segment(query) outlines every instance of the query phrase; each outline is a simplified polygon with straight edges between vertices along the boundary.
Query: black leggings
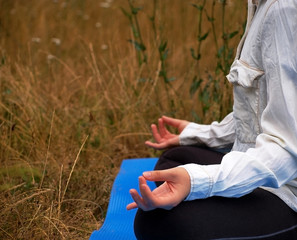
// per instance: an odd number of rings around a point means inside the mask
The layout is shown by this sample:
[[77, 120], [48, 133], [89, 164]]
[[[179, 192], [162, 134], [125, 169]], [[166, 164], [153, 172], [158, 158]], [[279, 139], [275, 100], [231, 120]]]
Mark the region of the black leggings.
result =
[[[269, 192], [259, 188], [249, 194], [239, 198], [212, 197], [205, 199], [190, 201], [185, 201], [169, 211], [160, 209], [145, 212], [141, 210], [138, 210], [135, 218], [134, 227], [136, 237], [140, 240], [175, 240], [187, 240], [222, 239], [247, 239], [292, 240], [297, 239], [297, 213], [287, 206], [281, 199]], [[220, 164], [223, 154], [204, 148], [189, 146], [182, 146], [170, 149], [163, 153], [156, 165], [155, 169], [166, 169], [187, 163], [210, 164]]]

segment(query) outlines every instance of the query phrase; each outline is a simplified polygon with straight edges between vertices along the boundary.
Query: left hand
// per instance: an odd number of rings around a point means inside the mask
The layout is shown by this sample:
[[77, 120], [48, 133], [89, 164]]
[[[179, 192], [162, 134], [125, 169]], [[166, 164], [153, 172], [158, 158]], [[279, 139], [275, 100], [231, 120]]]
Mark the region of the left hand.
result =
[[[179, 135], [189, 123], [188, 121], [162, 116], [163, 117], [158, 120], [158, 127], [154, 124], [151, 125], [152, 133], [154, 138], [156, 142], [147, 141], [144, 143], [148, 146], [159, 150], [164, 149], [171, 147], [177, 146], [180, 144], [179, 141]], [[170, 126], [177, 129], [179, 134], [174, 134], [167, 130], [166, 125]]]
[[[178, 205], [182, 201], [186, 198], [190, 191], [191, 185], [190, 181], [190, 177], [188, 173], [185, 169], [180, 167], [176, 167], [171, 169], [158, 171], [144, 172], [143, 175], [139, 177], [139, 187], [141, 195], [134, 189], [129, 190], [134, 202], [127, 205], [127, 211], [135, 208], [139, 208], [145, 211], [149, 211], [157, 208], [161, 208], [169, 210]], [[145, 180], [154, 181], [164, 181], [164, 183], [152, 191], [150, 189]]]

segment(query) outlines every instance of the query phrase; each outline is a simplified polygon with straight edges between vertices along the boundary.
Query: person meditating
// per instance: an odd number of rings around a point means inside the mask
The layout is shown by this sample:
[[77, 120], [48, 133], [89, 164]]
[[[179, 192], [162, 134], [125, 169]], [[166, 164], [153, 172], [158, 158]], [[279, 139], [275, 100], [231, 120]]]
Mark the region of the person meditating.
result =
[[[163, 116], [158, 121], [158, 125], [151, 126], [155, 142], [146, 141], [146, 145], [158, 149], [166, 149], [159, 158], [154, 171], [145, 172], [138, 178], [140, 193], [131, 188], [130, 193], [134, 201], [126, 206], [128, 210], [138, 208], [134, 223], [134, 229], [137, 239], [161, 240], [172, 239], [184, 240], [223, 239], [269, 239], [292, 240], [297, 239], [297, 0], [248, 0], [248, 19], [245, 33], [238, 47], [236, 56], [227, 78], [233, 86], [234, 96], [233, 112], [229, 114], [220, 122], [213, 122], [209, 126]], [[157, 188], [151, 191], [146, 181], [156, 181]], [[173, 134], [167, 130], [166, 125], [177, 128], [179, 134]]]

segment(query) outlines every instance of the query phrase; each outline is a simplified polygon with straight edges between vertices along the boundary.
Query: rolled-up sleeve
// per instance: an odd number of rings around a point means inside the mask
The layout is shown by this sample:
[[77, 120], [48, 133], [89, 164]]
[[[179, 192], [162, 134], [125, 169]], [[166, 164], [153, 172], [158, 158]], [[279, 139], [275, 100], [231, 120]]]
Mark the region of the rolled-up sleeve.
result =
[[209, 147], [216, 148], [222, 148], [227, 146], [233, 143], [235, 139], [235, 135], [233, 117], [233, 113], [229, 113], [220, 123], [216, 121], [209, 125], [207, 125], [192, 123], [188, 124], [186, 128], [181, 132], [180, 137], [180, 145], [205, 145]]

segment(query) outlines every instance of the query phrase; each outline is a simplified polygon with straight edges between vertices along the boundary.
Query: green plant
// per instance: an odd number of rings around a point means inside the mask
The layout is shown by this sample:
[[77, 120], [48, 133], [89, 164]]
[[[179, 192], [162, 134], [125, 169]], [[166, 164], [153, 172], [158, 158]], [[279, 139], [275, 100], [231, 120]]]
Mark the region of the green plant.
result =
[[133, 4], [133, 0], [128, 0], [129, 7], [129, 11], [128, 11], [121, 7], [121, 9], [125, 16], [128, 18], [132, 32], [134, 38], [133, 39], [129, 39], [128, 41], [133, 44], [135, 48], [137, 53], [138, 62], [139, 68], [143, 63], [147, 63], [147, 60], [146, 47], [143, 40], [139, 23], [138, 16], [139, 11], [143, 9], [140, 7], [135, 7]]
[[[195, 4], [192, 5], [198, 10], [198, 24], [197, 47], [196, 51], [192, 48], [190, 49], [192, 58], [194, 59], [196, 64], [195, 66], [197, 73], [194, 77], [190, 89], [190, 93], [192, 97], [198, 90], [199, 99], [202, 104], [203, 113], [202, 117], [198, 117], [198, 120], [205, 118], [206, 114], [209, 114], [210, 109], [215, 103], [216, 108], [212, 109], [213, 118], [218, 119], [222, 119], [231, 109], [232, 101], [229, 84], [225, 82], [225, 77], [228, 73], [234, 58], [234, 47], [230, 45], [230, 40], [240, 32], [237, 30], [230, 32], [226, 28], [226, 7], [227, 1], [223, 0], [219, 1], [219, 4], [221, 12], [221, 19], [215, 19], [215, 8], [218, 1], [213, 0], [211, 6], [209, 14], [209, 8], [206, 8], [206, 1], [204, 0], [199, 5]], [[215, 71], [207, 71], [206, 74], [201, 71], [200, 63], [202, 58], [201, 53], [202, 44], [209, 36], [210, 31], [212, 32], [214, 45], [216, 50], [216, 66]], [[206, 32], [202, 32], [202, 27], [204, 19], [203, 16], [205, 13], [206, 20], [210, 23], [211, 29]], [[215, 29], [220, 25], [215, 23], [220, 22], [221, 30]], [[222, 37], [218, 38], [218, 33]]]

